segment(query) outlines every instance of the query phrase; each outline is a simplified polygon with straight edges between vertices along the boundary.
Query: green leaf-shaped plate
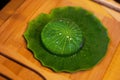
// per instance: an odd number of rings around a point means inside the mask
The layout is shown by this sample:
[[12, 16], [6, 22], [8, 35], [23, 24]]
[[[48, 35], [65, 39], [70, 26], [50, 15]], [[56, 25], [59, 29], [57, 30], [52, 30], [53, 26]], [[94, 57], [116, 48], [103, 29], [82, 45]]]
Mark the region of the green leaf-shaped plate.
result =
[[107, 49], [109, 41], [109, 37], [108, 36], [107, 31], [100, 21], [91, 13], [90, 12], [78, 7], [63, 7], [59, 8], [56, 8], [51, 11], [50, 14], [41, 14], [33, 20], [29, 22], [28, 27], [25, 33], [24, 32], [24, 36], [27, 41], [27, 46], [34, 54], [35, 58], [39, 60], [43, 65], [52, 69], [57, 72], [63, 71], [68, 72], [74, 72], [80, 70], [86, 70], [93, 67], [95, 65], [105, 56]]

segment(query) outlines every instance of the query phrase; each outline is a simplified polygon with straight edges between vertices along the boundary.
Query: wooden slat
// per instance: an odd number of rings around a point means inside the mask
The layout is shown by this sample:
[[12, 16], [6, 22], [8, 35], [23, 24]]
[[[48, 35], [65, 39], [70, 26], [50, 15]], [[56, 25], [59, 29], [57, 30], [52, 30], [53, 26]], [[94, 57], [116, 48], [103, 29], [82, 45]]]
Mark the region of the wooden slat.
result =
[[12, 15], [15, 11], [24, 1], [25, 0], [10, 0], [10, 2], [1, 10], [0, 11], [0, 25], [1, 25]]
[[[32, 79], [36, 80], [40, 79], [38, 80], [44, 80], [42, 76], [40, 76], [31, 70], [26, 67], [22, 66], [24, 65], [19, 64], [14, 61], [13, 62], [10, 58], [3, 56], [0, 55], [2, 59], [5, 59], [3, 60], [2, 61], [2, 63], [0, 65], [0, 77], [1, 75], [2, 74], [7, 77], [13, 80], [17, 80], [16, 76], [17, 77], [21, 79], [21, 80], [25, 80], [23, 79], [28, 80], [34, 80]], [[1, 59], [0, 61], [1, 62]]]
[[115, 19], [120, 22], [120, 13], [113, 10], [109, 9], [105, 7], [103, 8], [107, 11], [108, 11], [109, 14], [111, 14], [111, 16]]
[[117, 49], [113, 59], [110, 65], [109, 66], [109, 67], [105, 75], [104, 76], [103, 80], [114, 80], [112, 79], [116, 80], [120, 80], [120, 75], [119, 77], [120, 71], [120, 43]]
[[4, 74], [11, 79], [16, 80], [23, 80], [15, 74], [7, 68], [5, 68], [7, 67], [1, 64], [0, 65], [0, 71], [3, 75]]

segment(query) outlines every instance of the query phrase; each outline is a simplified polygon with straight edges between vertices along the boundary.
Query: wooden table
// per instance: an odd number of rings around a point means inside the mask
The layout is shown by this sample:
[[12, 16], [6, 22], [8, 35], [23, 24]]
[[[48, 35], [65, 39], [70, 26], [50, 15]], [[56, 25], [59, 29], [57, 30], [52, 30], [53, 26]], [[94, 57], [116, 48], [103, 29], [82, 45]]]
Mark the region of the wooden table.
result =
[[[0, 18], [0, 54], [3, 53], [9, 55], [16, 56], [17, 60], [18, 58], [22, 60], [23, 60], [23, 62], [30, 64], [28, 65], [36, 66], [34, 67], [38, 69], [38, 71], [42, 69], [43, 70], [51, 74], [58, 76], [58, 75], [61, 76], [61, 80], [63, 80], [63, 75], [66, 79], [73, 80], [120, 80], [120, 75], [119, 77], [120, 71], [120, 43], [120, 22], [114, 18], [108, 13], [104, 7], [97, 4], [89, 0], [23, 0], [23, 2], [21, 2], [17, 8], [13, 9], [12, 13], [6, 18], [7, 17]], [[85, 71], [81, 71], [74, 73], [56, 73], [49, 69], [41, 65], [40, 62], [35, 59], [32, 54], [26, 47], [26, 43], [23, 37], [23, 34], [26, 29], [27, 25], [27, 23], [41, 13], [49, 13], [51, 9], [55, 8], [56, 7], [60, 7], [62, 6], [79, 6], [84, 8], [92, 12], [98, 17], [108, 30], [109, 35], [111, 40], [109, 46], [107, 53], [107, 54], [102, 61], [93, 68], [89, 70]], [[16, 80], [43, 80], [43, 77], [35, 73], [35, 72], [23, 65], [18, 64], [18, 61], [17, 63], [1, 55], [0, 56], [0, 80], [5, 80], [6, 77], [9, 78]], [[0, 16], [5, 15], [3, 16], [8, 16], [8, 14], [2, 14], [0, 10]], [[56, 77], [54, 76], [48, 76], [51, 77]], [[15, 0], [11, 0], [13, 1]]]

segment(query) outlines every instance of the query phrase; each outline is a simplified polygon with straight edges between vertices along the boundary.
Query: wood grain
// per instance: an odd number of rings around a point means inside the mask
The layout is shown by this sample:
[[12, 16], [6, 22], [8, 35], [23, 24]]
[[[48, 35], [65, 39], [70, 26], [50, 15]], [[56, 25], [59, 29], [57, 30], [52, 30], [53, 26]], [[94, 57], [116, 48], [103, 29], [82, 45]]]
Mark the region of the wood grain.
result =
[[38, 80], [43, 80], [42, 76], [39, 76], [35, 74], [35, 73], [28, 69], [23, 66], [22, 66], [15, 62], [10, 60], [11, 59], [9, 59], [5, 57], [1, 56], [2, 59], [4, 59], [4, 63], [3, 61], [2, 64], [0, 64], [1, 69], [0, 67], [0, 73], [4, 74], [5, 76], [13, 80], [24, 80], [22, 79], [29, 80], [33, 80], [34, 79], [35, 80], [40, 79]]
[[114, 80], [112, 79], [116, 80], [120, 80], [120, 75], [119, 77], [120, 71], [120, 66], [119, 68], [120, 64], [120, 43], [116, 51], [116, 54], [115, 54], [113, 59], [109, 66], [107, 71], [103, 79], [104, 80]]
[[[37, 1], [31, 0], [26, 0], [15, 12], [13, 15], [0, 26], [0, 52], [5, 53], [11, 55], [18, 55], [22, 56], [21, 59], [23, 59], [23, 58], [30, 62], [32, 66], [37, 66], [38, 70], [42, 69], [51, 74], [55, 74], [58, 75], [63, 76], [70, 79], [71, 80], [100, 80], [104, 79], [105, 80], [109, 80], [111, 77], [111, 80], [119, 80], [119, 75], [116, 77], [115, 73], [116, 74], [120, 72], [115, 72], [120, 69], [119, 67], [118, 69], [119, 62], [119, 58], [120, 54], [119, 53], [119, 49], [118, 45], [120, 41], [120, 36], [119, 38], [120, 30], [120, 23], [111, 17], [102, 7], [95, 3], [88, 0], [65, 0], [46, 0], [48, 1], [40, 0], [35, 0]], [[41, 63], [35, 59], [33, 55], [26, 47], [26, 42], [24, 39], [23, 34], [27, 27], [27, 23], [41, 13], [49, 13], [50, 10], [56, 7], [65, 6], [69, 6], [67, 5], [76, 6], [80, 6], [94, 13], [101, 21], [104, 24], [108, 31], [110, 39], [111, 39], [107, 53], [107, 54], [102, 61], [93, 68], [89, 70], [85, 71], [82, 71], [74, 73], [56, 73], [49, 69], [41, 65]], [[15, 67], [16, 65], [2, 57], [0, 57], [0, 64], [3, 68], [3, 65], [16, 76], [24, 80], [42, 80], [41, 78], [37, 76], [38, 75], [34, 73], [26, 70], [24, 67], [20, 66]], [[110, 71], [113, 67], [114, 74]], [[6, 66], [11, 66], [10, 68]], [[12, 73], [8, 73], [9, 75]], [[114, 62], [117, 61], [116, 63]], [[55, 76], [50, 76], [53, 77]], [[94, 5], [94, 9], [93, 7]], [[62, 76], [61, 79], [62, 80]]]
[[3, 75], [4, 74], [10, 78], [12, 77], [12, 79], [23, 80], [21, 79], [15, 74], [11, 71], [5, 66], [0, 64], [0, 68], [1, 66], [0, 71]]
[[107, 12], [108, 10], [108, 13], [112, 15], [113, 18], [120, 22], [120, 13], [117, 12], [113, 10], [109, 9], [105, 7], [104, 8]]
[[23, 0], [9, 0], [11, 1], [7, 4], [6, 5], [1, 11], [0, 9], [0, 24], [1, 26], [3, 22], [4, 23], [17, 9], [17, 8], [21, 7], [19, 6], [23, 4], [22, 3], [25, 1]]

